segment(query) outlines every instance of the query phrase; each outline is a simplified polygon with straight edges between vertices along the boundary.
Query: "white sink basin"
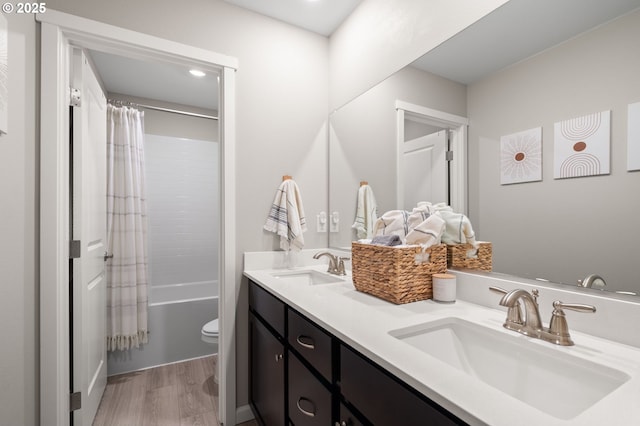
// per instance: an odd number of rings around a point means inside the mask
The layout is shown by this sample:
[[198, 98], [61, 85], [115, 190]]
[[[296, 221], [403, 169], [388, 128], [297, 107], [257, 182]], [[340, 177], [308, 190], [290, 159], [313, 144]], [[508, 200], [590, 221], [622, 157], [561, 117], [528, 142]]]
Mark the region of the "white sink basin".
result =
[[574, 356], [564, 347], [545, 346], [531, 342], [528, 338], [516, 334], [512, 335], [458, 318], [452, 317], [392, 331], [391, 335], [513, 397], [559, 419], [572, 419], [630, 379], [628, 375], [620, 371]]
[[337, 276], [313, 270], [296, 270], [294, 271], [284, 271], [270, 274], [275, 278], [292, 283], [298, 283], [301, 285], [312, 285], [336, 283], [343, 282], [344, 280]]

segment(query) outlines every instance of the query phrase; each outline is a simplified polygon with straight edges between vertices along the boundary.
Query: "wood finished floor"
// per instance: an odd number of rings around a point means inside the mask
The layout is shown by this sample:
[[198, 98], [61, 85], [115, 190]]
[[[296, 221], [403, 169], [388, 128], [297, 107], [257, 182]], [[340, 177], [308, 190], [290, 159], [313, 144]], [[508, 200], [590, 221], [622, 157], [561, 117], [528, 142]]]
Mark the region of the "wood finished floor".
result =
[[[218, 386], [214, 380], [216, 355], [212, 356], [125, 374], [109, 377], [93, 426], [219, 426], [218, 417]], [[258, 426], [255, 421], [242, 423], [242, 426]]]

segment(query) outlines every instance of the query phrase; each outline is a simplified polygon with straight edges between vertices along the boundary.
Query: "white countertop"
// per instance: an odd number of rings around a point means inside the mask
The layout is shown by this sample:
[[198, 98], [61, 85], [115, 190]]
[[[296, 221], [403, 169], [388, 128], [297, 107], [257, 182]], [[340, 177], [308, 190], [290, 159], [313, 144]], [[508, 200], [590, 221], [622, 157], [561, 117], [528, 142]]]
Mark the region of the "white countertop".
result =
[[[315, 285], [295, 285], [273, 277], [273, 273], [283, 269], [245, 270], [244, 275], [360, 352], [463, 420], [471, 424], [485, 424], [493, 426], [537, 425], [636, 425], [640, 423], [640, 349], [576, 331], [570, 331], [576, 346], [563, 347], [523, 336], [503, 328], [505, 311], [459, 300], [454, 304], [440, 304], [430, 300], [401, 305], [396, 305], [355, 290], [348, 276], [343, 283]], [[458, 317], [527, 340], [524, 344], [543, 345], [559, 351], [569, 351], [572, 355], [625, 372], [631, 379], [582, 413], [570, 420], [562, 420], [547, 414], [486, 384], [390, 335], [390, 331], [447, 317]], [[297, 269], [314, 269], [324, 272], [327, 268], [323, 266], [305, 266]], [[637, 334], [635, 323], [629, 331]]]

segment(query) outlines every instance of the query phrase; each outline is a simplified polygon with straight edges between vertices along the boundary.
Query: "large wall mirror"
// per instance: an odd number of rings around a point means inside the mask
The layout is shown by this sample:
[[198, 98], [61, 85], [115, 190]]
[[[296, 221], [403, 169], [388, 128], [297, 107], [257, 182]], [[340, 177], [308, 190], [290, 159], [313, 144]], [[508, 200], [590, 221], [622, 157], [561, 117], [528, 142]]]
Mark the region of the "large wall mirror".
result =
[[[627, 170], [628, 144], [640, 144], [640, 140], [628, 142], [629, 105], [640, 102], [640, 0], [563, 0], [512, 0], [451, 39], [330, 114], [329, 155], [329, 213], [337, 212], [340, 220], [337, 232], [329, 232], [329, 247], [349, 248], [356, 235], [351, 226], [355, 218], [357, 193], [360, 181], [367, 181], [375, 194], [379, 213], [398, 208], [398, 164], [397, 142], [399, 126], [407, 140], [449, 129], [418, 120], [397, 121], [397, 101], [468, 118], [467, 146], [464, 160], [466, 201], [459, 210], [468, 215], [480, 240], [493, 242], [493, 271], [574, 286], [592, 273], [605, 278], [604, 291], [640, 294], [640, 284], [634, 267], [640, 260], [640, 220], [636, 219], [640, 206], [640, 171]], [[554, 124], [603, 111], [610, 117], [608, 174], [560, 179], [554, 178]], [[501, 184], [501, 137], [540, 127], [543, 151], [540, 156], [541, 179], [512, 184]]]

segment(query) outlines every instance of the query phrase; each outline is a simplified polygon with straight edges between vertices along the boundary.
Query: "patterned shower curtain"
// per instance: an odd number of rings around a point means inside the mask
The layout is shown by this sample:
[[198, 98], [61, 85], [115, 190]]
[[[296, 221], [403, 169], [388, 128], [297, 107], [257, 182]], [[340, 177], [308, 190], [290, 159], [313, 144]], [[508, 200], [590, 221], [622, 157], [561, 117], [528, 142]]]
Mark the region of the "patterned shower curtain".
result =
[[145, 191], [144, 154], [144, 113], [134, 108], [109, 104], [107, 114], [107, 224], [108, 252], [114, 255], [107, 263], [107, 347], [109, 351], [129, 349], [148, 342], [147, 313], [148, 260], [147, 255], [147, 223]]

